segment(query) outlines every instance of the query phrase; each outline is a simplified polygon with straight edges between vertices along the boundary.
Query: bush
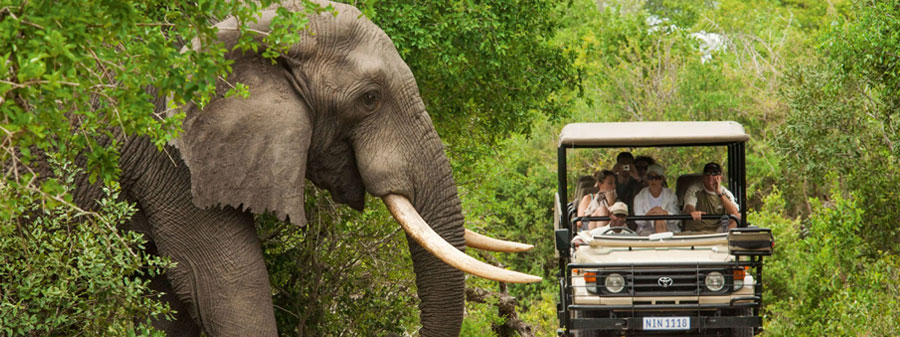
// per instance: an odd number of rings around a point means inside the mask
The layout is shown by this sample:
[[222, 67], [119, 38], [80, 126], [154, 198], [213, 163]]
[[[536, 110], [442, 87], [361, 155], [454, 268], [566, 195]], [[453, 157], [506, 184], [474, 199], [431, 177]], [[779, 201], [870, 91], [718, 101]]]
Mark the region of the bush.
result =
[[900, 334], [900, 304], [896, 300], [900, 295], [900, 287], [896, 286], [900, 278], [900, 266], [897, 255], [881, 251], [873, 251], [872, 246], [863, 240], [863, 233], [870, 229], [869, 222], [853, 196], [846, 198], [833, 192], [831, 202], [826, 203], [816, 199], [810, 200], [814, 212], [805, 222], [787, 220], [775, 212], [784, 204], [779, 194], [769, 195], [765, 211], [758, 213], [771, 225], [776, 236], [776, 248], [774, 256], [767, 261], [766, 290], [765, 299], [767, 299], [765, 327], [767, 333], [775, 336], [794, 335], [812, 335], [845, 336], [868, 335], [886, 336]]
[[[1, 184], [0, 195], [17, 195], [18, 206], [14, 211], [22, 217], [3, 219], [0, 223], [0, 336], [60, 336], [84, 334], [98, 336], [132, 336], [162, 335], [149, 326], [150, 317], [169, 317], [170, 311], [167, 304], [157, 301], [157, 294], [148, 288], [150, 278], [172, 266], [167, 260], [144, 252], [144, 240], [141, 235], [130, 231], [120, 232], [115, 228], [129, 219], [136, 212], [132, 205], [121, 201], [115, 190], [107, 187], [95, 213], [79, 209], [64, 198], [42, 203], [38, 192], [13, 185]], [[57, 175], [68, 177], [60, 182], [60, 194], [65, 195], [72, 184], [75, 173], [69, 166], [57, 165]]]

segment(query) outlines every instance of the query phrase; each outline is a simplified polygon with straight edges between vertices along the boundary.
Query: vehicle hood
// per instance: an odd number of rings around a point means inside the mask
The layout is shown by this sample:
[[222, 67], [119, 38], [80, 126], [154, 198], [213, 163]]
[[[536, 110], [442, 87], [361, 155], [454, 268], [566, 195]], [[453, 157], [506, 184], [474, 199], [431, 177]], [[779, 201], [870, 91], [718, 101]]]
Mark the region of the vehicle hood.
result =
[[728, 262], [734, 260], [734, 256], [729, 253], [726, 234], [713, 234], [670, 238], [666, 240], [658, 240], [652, 241], [647, 239], [606, 236], [595, 237], [588, 245], [583, 245], [575, 250], [574, 261], [578, 263], [614, 263], [618, 264], [641, 263], [698, 262]]

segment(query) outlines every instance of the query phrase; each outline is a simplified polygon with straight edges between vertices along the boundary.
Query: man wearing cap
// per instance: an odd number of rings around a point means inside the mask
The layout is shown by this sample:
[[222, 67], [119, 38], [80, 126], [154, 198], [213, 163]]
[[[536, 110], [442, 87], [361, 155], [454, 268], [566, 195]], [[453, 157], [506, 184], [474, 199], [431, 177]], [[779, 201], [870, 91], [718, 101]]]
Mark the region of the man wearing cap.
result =
[[604, 234], [608, 229], [612, 228], [612, 230], [607, 234], [620, 232], [621, 230], [615, 228], [627, 228], [626, 219], [628, 215], [628, 206], [619, 200], [609, 207], [610, 215], [609, 213], [610, 220], [608, 224], [604, 226], [601, 226], [589, 231], [581, 231], [572, 241], [572, 246], [576, 249], [579, 245], [588, 244], [592, 241], [594, 236], [598, 236]]
[[[654, 215], [671, 215], [678, 214], [676, 194], [670, 189], [662, 185], [665, 178], [665, 170], [661, 165], [653, 164], [647, 167], [646, 179], [648, 186], [640, 191], [634, 198], [634, 214], [641, 216], [645, 215], [649, 216]], [[654, 233], [667, 232], [680, 232], [679, 220], [637, 220], [637, 234], [644, 236]]]
[[[721, 227], [719, 219], [701, 220], [701, 215], [706, 214], [729, 214], [734, 215], [740, 218], [738, 206], [732, 193], [721, 184], [722, 178], [722, 170], [719, 164], [714, 162], [710, 162], [704, 166], [702, 183], [698, 183], [688, 188], [685, 193], [684, 198], [684, 213], [692, 216], [693, 220], [688, 220], [685, 224], [685, 231], [693, 231], [710, 232], [719, 231]], [[737, 224], [731, 219], [727, 228], [734, 228]]]

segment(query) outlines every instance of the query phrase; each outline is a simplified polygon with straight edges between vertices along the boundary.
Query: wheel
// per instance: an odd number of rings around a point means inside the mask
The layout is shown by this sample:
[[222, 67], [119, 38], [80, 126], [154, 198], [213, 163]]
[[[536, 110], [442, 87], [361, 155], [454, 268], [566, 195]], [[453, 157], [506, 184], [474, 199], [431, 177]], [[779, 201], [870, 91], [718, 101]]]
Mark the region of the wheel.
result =
[[[731, 329], [731, 337], [750, 337], [754, 336], [754, 329], [751, 327], [742, 327], [740, 328], [735, 328]], [[743, 309], [738, 309], [734, 311], [736, 316], [753, 316], [752, 308], [741, 308]]]

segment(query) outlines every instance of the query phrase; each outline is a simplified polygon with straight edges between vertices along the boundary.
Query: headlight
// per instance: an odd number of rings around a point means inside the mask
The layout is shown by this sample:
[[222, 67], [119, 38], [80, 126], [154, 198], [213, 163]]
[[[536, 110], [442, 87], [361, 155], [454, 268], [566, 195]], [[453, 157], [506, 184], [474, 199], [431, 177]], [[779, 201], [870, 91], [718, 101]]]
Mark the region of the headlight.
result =
[[715, 292], [720, 290], [724, 287], [725, 281], [724, 276], [720, 272], [714, 271], [707, 274], [705, 280], [705, 284], [707, 288], [711, 291]]
[[624, 289], [625, 281], [621, 274], [615, 273], [611, 273], [605, 277], [605, 285], [607, 290], [612, 293], [616, 293], [620, 292]]

